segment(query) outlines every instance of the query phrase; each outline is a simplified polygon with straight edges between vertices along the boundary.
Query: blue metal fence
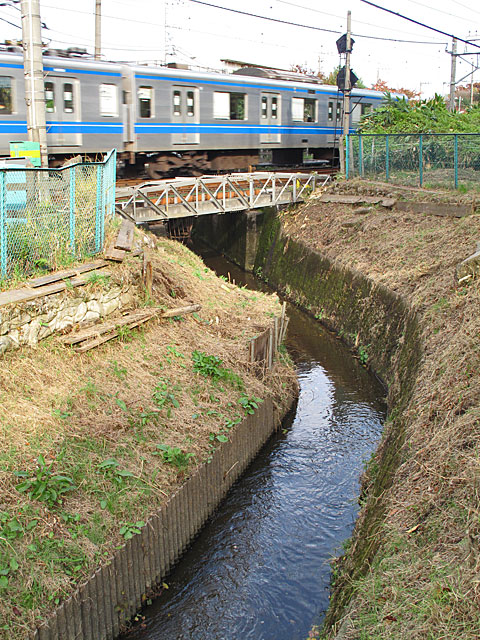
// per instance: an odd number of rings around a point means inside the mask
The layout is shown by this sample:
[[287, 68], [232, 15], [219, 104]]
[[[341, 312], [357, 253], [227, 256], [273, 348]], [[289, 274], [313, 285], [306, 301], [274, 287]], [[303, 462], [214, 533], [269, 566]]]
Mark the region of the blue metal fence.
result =
[[60, 169], [13, 167], [0, 168], [0, 280], [5, 281], [16, 273], [25, 275], [40, 267], [49, 269], [84, 255], [90, 255], [100, 252], [103, 248], [106, 218], [114, 214], [116, 170], [116, 150], [112, 150], [102, 162], [77, 163]]
[[449, 188], [478, 188], [480, 175], [480, 134], [455, 134], [350, 134], [346, 136], [346, 179], [357, 177], [380, 179], [401, 184]]

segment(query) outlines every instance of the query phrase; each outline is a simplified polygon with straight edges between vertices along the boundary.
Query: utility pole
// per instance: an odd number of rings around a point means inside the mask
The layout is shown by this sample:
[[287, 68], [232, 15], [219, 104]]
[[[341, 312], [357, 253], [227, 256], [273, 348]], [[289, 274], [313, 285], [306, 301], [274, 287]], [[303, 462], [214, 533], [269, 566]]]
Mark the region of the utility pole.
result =
[[350, 59], [352, 47], [351, 28], [351, 11], [348, 11], [347, 16], [347, 27], [345, 49], [346, 58], [345, 67], [345, 82], [343, 92], [343, 119], [342, 134], [339, 147], [340, 165], [341, 172], [345, 174], [346, 168], [345, 155], [349, 150], [344, 147], [346, 136], [349, 132], [350, 114], [350, 103], [351, 83], [350, 74], [351, 68]]
[[95, 60], [101, 60], [101, 0], [95, 0], [95, 51], [94, 56]]
[[21, 0], [22, 43], [24, 54], [25, 97], [27, 109], [27, 121], [28, 139], [32, 142], [38, 142], [40, 146], [41, 163], [43, 167], [48, 167], [48, 154], [46, 132], [44, 81], [41, 28], [39, 0]]
[[349, 131], [350, 115], [350, 101], [351, 85], [350, 76], [351, 66], [350, 62], [351, 52], [351, 12], [348, 10], [347, 16], [346, 49], [345, 78], [344, 99], [343, 122], [343, 136], [347, 135]]
[[455, 109], [455, 97], [456, 75], [456, 69], [457, 47], [457, 39], [453, 37], [452, 41], [451, 64], [450, 92], [449, 101], [449, 111], [453, 112]]

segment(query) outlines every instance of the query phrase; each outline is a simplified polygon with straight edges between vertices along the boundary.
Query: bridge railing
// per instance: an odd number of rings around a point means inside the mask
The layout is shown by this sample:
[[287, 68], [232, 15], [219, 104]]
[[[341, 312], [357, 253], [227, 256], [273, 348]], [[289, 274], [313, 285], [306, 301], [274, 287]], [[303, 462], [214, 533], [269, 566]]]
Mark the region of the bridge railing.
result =
[[106, 216], [113, 214], [115, 204], [116, 150], [111, 150], [103, 162], [78, 163], [58, 169], [19, 167], [0, 167], [0, 284], [16, 274], [21, 278], [38, 268], [50, 269], [83, 255], [95, 254], [103, 249]]
[[255, 172], [216, 176], [205, 176], [198, 178], [181, 178], [148, 182], [131, 187], [120, 188], [117, 192], [117, 208], [120, 212], [128, 214], [138, 223], [145, 223], [192, 216], [250, 209], [302, 201], [318, 186], [326, 183], [330, 176], [316, 174]]
[[478, 188], [480, 173], [480, 134], [450, 134], [350, 134], [346, 136], [346, 178], [362, 177], [411, 186], [472, 189]]

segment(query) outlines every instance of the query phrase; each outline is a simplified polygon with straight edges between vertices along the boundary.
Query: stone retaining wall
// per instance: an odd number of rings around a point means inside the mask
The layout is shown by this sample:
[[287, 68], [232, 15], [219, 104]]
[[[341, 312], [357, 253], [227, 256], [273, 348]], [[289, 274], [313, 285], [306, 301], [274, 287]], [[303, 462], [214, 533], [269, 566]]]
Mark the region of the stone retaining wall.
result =
[[135, 295], [131, 287], [118, 284], [112, 284], [107, 287], [83, 288], [77, 288], [72, 291], [68, 290], [19, 304], [13, 304], [0, 308], [0, 355], [10, 349], [14, 349], [23, 345], [34, 346], [41, 340], [55, 333], [76, 325], [91, 323], [131, 304]]

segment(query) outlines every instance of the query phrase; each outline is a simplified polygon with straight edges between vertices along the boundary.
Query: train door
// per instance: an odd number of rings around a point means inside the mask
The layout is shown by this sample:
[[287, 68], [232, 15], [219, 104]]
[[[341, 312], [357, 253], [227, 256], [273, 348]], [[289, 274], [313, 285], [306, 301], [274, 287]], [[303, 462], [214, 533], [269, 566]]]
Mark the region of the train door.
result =
[[281, 135], [277, 127], [281, 124], [281, 108], [280, 110], [281, 99], [280, 94], [270, 93], [261, 93], [261, 100], [260, 124], [269, 128], [263, 129], [260, 135], [260, 143], [281, 143]]
[[199, 122], [199, 107], [198, 88], [187, 86], [172, 86], [172, 124], [177, 125], [172, 133], [172, 144], [195, 144], [199, 143], [199, 137], [198, 128], [193, 126]]
[[80, 87], [77, 79], [63, 76], [57, 77], [48, 75], [44, 81], [47, 126], [47, 147], [72, 146], [80, 146], [82, 142], [82, 134], [75, 131], [76, 127], [72, 124], [80, 121]]

